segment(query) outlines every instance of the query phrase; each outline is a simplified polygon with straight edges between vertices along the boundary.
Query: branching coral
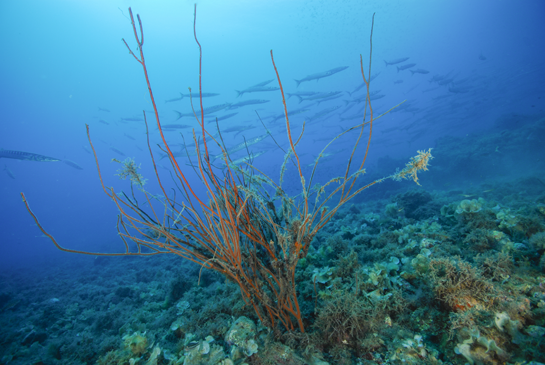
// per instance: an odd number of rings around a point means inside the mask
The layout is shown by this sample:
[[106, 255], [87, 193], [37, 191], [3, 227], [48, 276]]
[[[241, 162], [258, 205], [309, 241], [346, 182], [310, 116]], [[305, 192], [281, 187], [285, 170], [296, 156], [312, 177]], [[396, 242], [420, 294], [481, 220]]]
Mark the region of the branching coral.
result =
[[[418, 152], [401, 172], [360, 185], [371, 141], [373, 123], [378, 117], [373, 114], [370, 95], [370, 82], [372, 42], [367, 76], [360, 56], [361, 76], [366, 87], [366, 105], [362, 123], [344, 131], [333, 139], [334, 141], [352, 130], [360, 133], [352, 147], [352, 153], [341, 177], [331, 177], [316, 190], [313, 184], [317, 161], [307, 183], [296, 147], [304, 134], [295, 139], [293, 135], [284, 91], [272, 50], [270, 55], [280, 91], [286, 125], [286, 131], [289, 147], [285, 157], [280, 179], [276, 182], [252, 164], [251, 158], [238, 166], [234, 165], [222, 137], [213, 136], [205, 127], [202, 88], [202, 48], [197, 38], [196, 25], [197, 10], [195, 4], [194, 23], [194, 36], [200, 52], [199, 63], [199, 108], [193, 112], [199, 128], [192, 132], [197, 151], [196, 161], [188, 161], [199, 178], [191, 181], [187, 169], [181, 169], [164, 135], [143, 52], [144, 36], [141, 18], [128, 9], [137, 46], [135, 53], [123, 38], [130, 55], [142, 66], [161, 140], [170, 160], [178, 189], [169, 195], [158, 174], [149, 139], [148, 146], [159, 185], [164, 197], [159, 202], [161, 210], [157, 211], [150, 200], [154, 198], [143, 189], [146, 180], [138, 173], [138, 167], [132, 158], [124, 161], [113, 160], [124, 165], [117, 175], [121, 178], [129, 178], [143, 193], [148, 204], [146, 211], [133, 195], [117, 194], [105, 184], [101, 174], [96, 151], [92, 143], [88, 124], [87, 136], [95, 157], [103, 190], [120, 212], [118, 219], [118, 232], [125, 246], [125, 252], [101, 253], [73, 250], [62, 247], [42, 228], [22, 193], [25, 205], [42, 231], [63, 251], [90, 255], [117, 256], [174, 254], [227, 277], [238, 285], [244, 302], [253, 308], [263, 324], [272, 328], [281, 327], [289, 331], [297, 330], [304, 332], [303, 318], [296, 289], [296, 269], [299, 261], [307, 255], [312, 240], [343, 205], [368, 188], [387, 179], [412, 179], [418, 183], [417, 173], [428, 169], [431, 150]], [[295, 166], [294, 178], [300, 182], [300, 193], [290, 197], [282, 188], [285, 168], [290, 161]], [[225, 169], [221, 171], [215, 167], [208, 148], [218, 144]], [[367, 141], [364, 155], [356, 154], [360, 141]], [[271, 134], [268, 130], [267, 135], [254, 138], [254, 144]], [[251, 141], [247, 141], [239, 147], [244, 148]], [[205, 195], [196, 193], [205, 189]], [[144, 121], [148, 129], [145, 111]], [[320, 154], [322, 156], [329, 143]], [[333, 203], [331, 209], [326, 205]]]

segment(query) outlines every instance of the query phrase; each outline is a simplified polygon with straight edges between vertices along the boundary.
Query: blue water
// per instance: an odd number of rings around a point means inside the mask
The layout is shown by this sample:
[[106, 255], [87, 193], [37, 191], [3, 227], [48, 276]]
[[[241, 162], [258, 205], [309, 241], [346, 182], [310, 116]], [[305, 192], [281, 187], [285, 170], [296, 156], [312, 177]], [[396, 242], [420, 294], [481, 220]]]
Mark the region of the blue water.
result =
[[[307, 180], [312, 170], [309, 166], [330, 138], [363, 120], [363, 102], [346, 109], [365, 88], [351, 96], [350, 92], [361, 84], [360, 55], [368, 78], [371, 22], [375, 13], [372, 43], [371, 91], [384, 96], [372, 102], [375, 117], [405, 100], [400, 108], [375, 122], [366, 167], [371, 177], [377, 178], [394, 172], [420, 150], [440, 147], [444, 137], [459, 137], [462, 150], [465, 136], [488, 133], [502, 117], [520, 115], [534, 118], [545, 115], [545, 51], [543, 47], [545, 4], [541, 1], [327, 1], [323, 0], [225, 1], [198, 1], [196, 30], [202, 49], [202, 92], [221, 95], [203, 99], [204, 107], [261, 98], [270, 102], [212, 114], [219, 117], [235, 111], [239, 114], [220, 123], [220, 127], [253, 126], [248, 132], [223, 134], [227, 148], [266, 132], [256, 116], [256, 109], [282, 148], [288, 149], [285, 119], [266, 119], [284, 112], [280, 91], [248, 93], [237, 98], [237, 91], [274, 78], [268, 86], [279, 87], [269, 53], [272, 49], [284, 91], [342, 92], [339, 98], [318, 104], [293, 97], [287, 99], [288, 110], [304, 107], [309, 110], [290, 118], [293, 136], [298, 139], [303, 121], [308, 121], [298, 150]], [[157, 144], [162, 144], [141, 65], [129, 53], [121, 38], [137, 53], [128, 11], [130, 5], [143, 21], [145, 59], [161, 122], [199, 126], [192, 116], [179, 119], [174, 111], [191, 112], [189, 98], [166, 103], [192, 88], [194, 94], [199, 88], [199, 50], [193, 35], [194, 4], [189, 1], [4, 1], [0, 6], [0, 66], [2, 122], [0, 126], [0, 148], [29, 152], [73, 161], [84, 169], [79, 170], [62, 162], [40, 162], [0, 159], [1, 169], [8, 168], [15, 180], [4, 170], [0, 175], [0, 266], [4, 272], [16, 272], [22, 268], [45, 269], [73, 257], [57, 250], [35, 225], [19, 196], [23, 191], [41, 224], [63, 247], [91, 251], [120, 251], [124, 247], [116, 232], [117, 209], [101, 188], [95, 161], [89, 150], [85, 124], [88, 124], [105, 185], [118, 192], [130, 189], [129, 183], [115, 176], [120, 165], [110, 160], [131, 157], [141, 166], [140, 173], [149, 180], [145, 190], [160, 194], [147, 148], [145, 127], [142, 121], [125, 121], [121, 118], [141, 118], [143, 109], [147, 112], [150, 142], [155, 156], [159, 155]], [[333, 152], [318, 166], [315, 181], [322, 183], [343, 174], [358, 132], [353, 132], [333, 143], [326, 152]], [[475, 172], [447, 171], [435, 160], [430, 173], [419, 178], [424, 189], [452, 189], [453, 182], [440, 176], [459, 176], [455, 183], [464, 186], [481, 182]], [[254, 160], [256, 166], [277, 181], [284, 156], [270, 138], [249, 148], [254, 153], [265, 152]], [[198, 195], [207, 200], [204, 190], [185, 158], [178, 161]], [[349, 67], [337, 74], [297, 85], [294, 80], [342, 66]], [[300, 193], [300, 179], [291, 165], [284, 186], [291, 195]], [[178, 132], [167, 131], [166, 138], [178, 151], [181, 140]], [[167, 189], [175, 187], [166, 169], [158, 168]], [[308, 118], [325, 109], [339, 106], [335, 111], [309, 122]], [[367, 140], [366, 136], [355, 153], [359, 166]], [[391, 168], [379, 165], [385, 155], [397, 162]], [[520, 126], [508, 118], [504, 129], [515, 130]], [[193, 141], [191, 128], [181, 130], [187, 142]], [[385, 64], [401, 57], [409, 59], [393, 66]], [[410, 69], [397, 71], [398, 65], [417, 64]], [[543, 152], [536, 148], [533, 158], [543, 159]], [[361, 119], [340, 119], [360, 112]], [[233, 159], [244, 157], [244, 150], [233, 155]], [[415, 68], [430, 72], [410, 74]], [[211, 154], [218, 154], [218, 147], [211, 146]], [[167, 158], [158, 163], [169, 168]], [[127, 157], [118, 155], [111, 147], [123, 152]], [[529, 161], [525, 169], [530, 171], [534, 165]], [[215, 124], [206, 124], [214, 134]]]

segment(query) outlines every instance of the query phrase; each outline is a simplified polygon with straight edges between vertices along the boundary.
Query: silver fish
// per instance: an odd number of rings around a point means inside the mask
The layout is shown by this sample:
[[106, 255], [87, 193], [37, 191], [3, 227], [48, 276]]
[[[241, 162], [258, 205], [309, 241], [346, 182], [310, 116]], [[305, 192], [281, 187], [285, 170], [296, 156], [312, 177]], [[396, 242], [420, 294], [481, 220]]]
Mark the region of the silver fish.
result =
[[79, 170], [83, 170], [83, 168], [76, 163], [70, 160], [66, 159], [64, 159], [63, 162], [68, 165], [74, 168]]
[[251, 87], [241, 91], [238, 90], [234, 90], [237, 92], [237, 97], [241, 96], [245, 93], [258, 92], [262, 92], [275, 91], [280, 89], [278, 87], [266, 86], [254, 86], [252, 87]]
[[370, 95], [370, 100], [377, 100], [384, 97], [386, 95], [380, 94], [378, 95], [376, 94], [372, 95]]
[[234, 132], [238, 132], [234, 134], [236, 135], [235, 136], [244, 131], [246, 131], [255, 128], [255, 126], [254, 126], [248, 125], [250, 126], [237, 126], [226, 129], [221, 132], [227, 133]]
[[434, 82], [438, 82], [443, 80], [447, 78], [449, 76], [445, 75], [434, 75], [429, 81], [430, 83]]
[[127, 156], [124, 153], [117, 149], [113, 147], [110, 147], [110, 151], [111, 150], [117, 153], [122, 156]]
[[231, 113], [223, 116], [208, 120], [207, 119], [207, 123], [211, 123], [216, 122], [216, 118], [218, 122], [224, 120], [228, 119], [238, 114], [238, 112], [234, 112], [236, 113]]
[[[188, 152], [187, 153], [185, 149], [181, 149], [180, 151], [176, 152], [172, 152], [172, 156], [173, 154], [174, 158], [189, 157], [195, 156], [198, 154], [197, 153], [196, 149], [190, 150], [188, 148]], [[168, 157], [168, 154], [162, 153], [161, 152], [159, 160], [163, 160], [163, 159]]]
[[318, 112], [314, 115], [308, 118], [306, 118], [310, 121], [312, 121], [331, 113], [332, 112], [340, 108], [340, 106], [333, 106], [335, 107], [331, 107]]
[[[195, 92], [197, 93], [185, 94], [180, 93], [181, 97], [179, 100], [183, 99], [183, 97], [186, 97], [199, 98], [200, 96], [199, 92]], [[202, 96], [203, 98], [208, 97], [212, 97], [220, 95], [219, 93], [202, 93]]]
[[[307, 112], [310, 109], [304, 108], [299, 108], [297, 109], [296, 109], [288, 111], [288, 116], [291, 117], [295, 115]], [[272, 117], [273, 122], [278, 120], [282, 118], [285, 118], [285, 114], [283, 113], [277, 115]]]
[[[165, 125], [161, 125], [161, 127], [163, 130], [182, 129], [187, 128], [191, 128], [191, 126], [190, 125], [178, 124], [163, 124]], [[156, 129], [158, 129], [157, 127]]]
[[[350, 96], [361, 89], [366, 86], [365, 82], [363, 82], [358, 86], [351, 92], [347, 92]], [[374, 80], [380, 73], [381, 72], [378, 72], [370, 76], [368, 83]]]
[[304, 101], [315, 101], [320, 99], [329, 98], [334, 96], [339, 95], [343, 92], [339, 91], [335, 91], [337, 92], [327, 92], [321, 93], [307, 97], [308, 98], [303, 98], [299, 96], [296, 96], [300, 99], [299, 102], [300, 103]]
[[7, 166], [6, 164], [3, 170], [7, 172], [6, 173], [10, 178], [15, 179], [16, 179], [15, 175], [13, 173]]
[[[225, 103], [223, 104], [217, 105], [205, 108], [203, 108], [203, 113], [204, 115], [211, 114], [224, 109], [228, 108], [231, 104], [232, 103]], [[195, 113], [191, 112], [189, 113], [181, 113], [175, 110], [174, 111], [178, 114], [178, 118], [175, 120], [177, 120], [185, 116], [194, 116], [195, 114], [200, 118], [201, 113], [200, 109], [195, 109]]]
[[[346, 105], [348, 105], [350, 103], [358, 103], [365, 102], [367, 99], [367, 94], [366, 96], [365, 94], [360, 97], [355, 99], [349, 100], [344, 100], [345, 104]], [[378, 92], [372, 92], [374, 93], [370, 94], [370, 100], [377, 100], [385, 96], [386, 95], [380, 94], [376, 93]]]
[[[250, 156], [246, 156], [233, 161], [230, 164], [231, 166], [240, 164], [254, 159], [264, 154], [267, 151], [260, 151], [256, 153], [251, 153]], [[225, 165], [225, 161], [221, 162]]]
[[275, 80], [276, 79], [269, 79], [271, 80], [264, 81], [252, 86], [253, 87], [261, 87], [266, 85]]
[[[228, 150], [228, 154], [232, 154], [246, 148], [259, 142], [263, 140], [269, 136], [269, 134], [268, 133], [263, 135], [248, 139], [241, 143], [240, 143], [229, 149]], [[211, 160], [213, 161], [217, 159], [218, 158], [223, 157], [223, 153], [214, 156], [210, 156]]]
[[293, 96], [297, 96], [301, 97], [306, 96], [311, 96], [317, 94], [319, 94], [319, 92], [313, 92], [297, 91], [299, 92], [289, 93], [285, 93], [288, 95], [288, 99], [292, 98], [290, 97]]
[[339, 67], [323, 72], [314, 74], [307, 76], [304, 78], [299, 80], [295, 79], [297, 86], [298, 87], [302, 82], [314, 80], [318, 80], [321, 78], [327, 77], [339, 72], [340, 72], [348, 68], [348, 66], [342, 66], [344, 67]]
[[0, 158], [7, 158], [23, 160], [42, 162], [51, 162], [60, 161], [59, 159], [42, 155], [26, 152], [20, 151], [8, 150], [0, 149]]
[[447, 78], [449, 79], [444, 79], [437, 82], [439, 86], [440, 85], [442, 86], [452, 83], [454, 79], [452, 78]]
[[253, 99], [252, 100], [248, 100], [233, 104], [229, 106], [228, 110], [235, 109], [243, 106], [250, 105], [266, 103], [270, 102], [268, 101], [270, 100]]
[[386, 66], [391, 65], [393, 65], [401, 63], [406, 61], [411, 57], [403, 57], [405, 58], [400, 58], [392, 60], [393, 61], [388, 61], [384, 60]]
[[177, 98], [169, 99], [170, 100], [165, 100], [165, 103], [179, 101], [183, 99], [184, 95], [180, 93], [181, 97]]
[[417, 69], [415, 70], [410, 70], [413, 76], [415, 73], [424, 74], [428, 74], [429, 72], [429, 71], [422, 69]]
[[412, 64], [407, 64], [400, 66], [397, 67], [397, 72], [405, 70], [413, 67], [417, 65], [414, 63], [410, 63]]
[[332, 96], [325, 98], [324, 98], [317, 100], [317, 105], [320, 105], [320, 103], [333, 100], [338, 98], [342, 96], [341, 94], [337, 94], [337, 95]]

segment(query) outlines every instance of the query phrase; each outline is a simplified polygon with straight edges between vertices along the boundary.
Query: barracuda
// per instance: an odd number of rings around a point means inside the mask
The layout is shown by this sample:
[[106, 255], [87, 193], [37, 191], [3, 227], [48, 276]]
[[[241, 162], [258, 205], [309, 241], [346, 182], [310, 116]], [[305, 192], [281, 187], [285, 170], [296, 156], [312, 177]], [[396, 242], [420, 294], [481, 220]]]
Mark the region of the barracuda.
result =
[[341, 67], [333, 68], [333, 69], [323, 72], [314, 74], [307, 76], [304, 78], [299, 80], [295, 79], [296, 83], [297, 83], [297, 87], [303, 82], [307, 81], [316, 80], [327, 77], [342, 71], [348, 68], [350, 66], [343, 66]]
[[60, 161], [59, 159], [42, 155], [21, 151], [8, 150], [0, 149], [0, 158], [8, 158], [13, 159], [33, 161], [42, 162], [51, 162]]

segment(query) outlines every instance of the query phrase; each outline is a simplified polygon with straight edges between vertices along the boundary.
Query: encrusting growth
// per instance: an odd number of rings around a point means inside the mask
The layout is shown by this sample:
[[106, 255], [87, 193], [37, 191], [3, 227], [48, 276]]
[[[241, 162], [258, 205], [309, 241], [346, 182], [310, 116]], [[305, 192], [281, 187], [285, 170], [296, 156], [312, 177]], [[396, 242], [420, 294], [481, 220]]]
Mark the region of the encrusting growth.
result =
[[434, 158], [431, 154], [431, 148], [427, 151], [417, 151], [418, 155], [414, 157], [408, 162], [403, 170], [398, 172], [393, 176], [394, 180], [399, 181], [403, 179], [407, 179], [412, 178], [414, 182], [420, 185], [418, 179], [417, 172], [422, 171], [428, 171], [429, 161]]
[[146, 183], [147, 179], [144, 179], [142, 175], [138, 173], [138, 169], [140, 169], [140, 165], [136, 165], [136, 164], [133, 158], [128, 158], [123, 161], [120, 161], [114, 158], [111, 162], [116, 162], [122, 164], [123, 166], [116, 175], [120, 177], [120, 179], [125, 179], [129, 176], [130, 181], [141, 189], [143, 189], [143, 187]]

